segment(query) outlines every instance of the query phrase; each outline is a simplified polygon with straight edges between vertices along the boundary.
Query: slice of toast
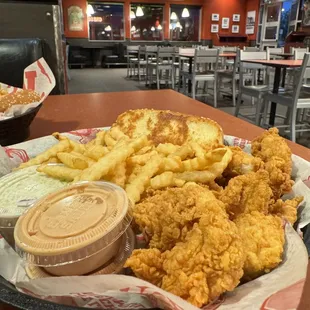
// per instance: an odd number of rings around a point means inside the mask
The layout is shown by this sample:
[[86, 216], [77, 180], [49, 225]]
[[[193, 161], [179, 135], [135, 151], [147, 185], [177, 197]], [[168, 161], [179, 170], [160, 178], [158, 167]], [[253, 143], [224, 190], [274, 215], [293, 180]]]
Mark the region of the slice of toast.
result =
[[162, 143], [172, 143], [178, 145], [182, 145], [191, 141], [194, 141], [207, 148], [217, 145], [223, 145], [223, 132], [219, 124], [212, 120], [207, 118], [183, 114], [166, 110], [140, 109], [135, 110], [130, 110], [118, 116], [117, 120], [113, 125], [113, 127], [117, 127], [125, 134], [131, 138], [135, 138], [141, 135], [146, 134], [155, 145]]

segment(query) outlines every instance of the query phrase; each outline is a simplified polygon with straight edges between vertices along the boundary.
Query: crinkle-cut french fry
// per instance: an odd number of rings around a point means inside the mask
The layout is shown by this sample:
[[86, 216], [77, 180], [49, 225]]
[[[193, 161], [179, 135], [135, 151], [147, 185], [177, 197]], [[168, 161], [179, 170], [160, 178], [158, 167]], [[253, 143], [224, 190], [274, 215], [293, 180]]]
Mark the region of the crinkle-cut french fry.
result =
[[87, 162], [87, 166], [89, 167], [96, 162], [96, 161], [91, 158], [88, 157], [83, 154], [74, 152], [71, 152], [71, 154], [84, 160]]
[[223, 173], [232, 158], [232, 151], [228, 148], [220, 148], [210, 152], [213, 156], [213, 157], [208, 153], [208, 160], [210, 160], [209, 165], [206, 166], [205, 170], [201, 171], [188, 171], [181, 173], [175, 173], [175, 178], [184, 180], [188, 182], [208, 183], [208, 182], [212, 181]]
[[176, 151], [181, 147], [170, 143], [163, 143], [165, 144], [160, 143], [156, 148], [157, 151], [162, 154], [166, 156], [167, 156], [176, 152]]
[[130, 138], [122, 132], [118, 127], [112, 127], [109, 131], [109, 132], [111, 136], [114, 140], [118, 140], [124, 137], [126, 137]]
[[50, 158], [46, 161], [41, 164], [56, 163], [61, 163], [61, 161], [56, 157], [52, 157]]
[[189, 143], [196, 156], [196, 157], [200, 158], [204, 158], [206, 152], [205, 151], [197, 142], [192, 141], [192, 142]]
[[172, 186], [181, 187], [185, 184], [186, 181], [175, 178], [175, 174], [173, 172], [169, 171], [168, 171], [158, 175], [151, 179], [150, 184], [153, 189], [159, 189]]
[[127, 144], [131, 141], [129, 137], [128, 136], [124, 136], [120, 138], [114, 146], [114, 147], [118, 147], [123, 146]]
[[72, 149], [72, 151], [76, 152], [77, 153], [83, 154], [84, 153], [86, 149], [85, 145], [75, 141], [71, 140], [69, 140], [70, 145]]
[[93, 163], [97, 162], [95, 160], [83, 154], [72, 151], [71, 154], [82, 159], [87, 162], [89, 168]]
[[85, 145], [85, 148], [86, 150], [90, 148], [95, 145], [95, 139], [94, 139], [90, 141], [83, 145]]
[[126, 164], [125, 162], [121, 162], [123, 163], [118, 164], [112, 172], [111, 175], [110, 182], [114, 183], [122, 187], [123, 188], [125, 187], [126, 177]]
[[154, 146], [152, 145], [144, 147], [138, 151], [135, 155], [142, 155], [146, 153], [148, 153], [154, 150]]
[[159, 170], [159, 173], [167, 171], [178, 172], [182, 172], [183, 170], [183, 166], [181, 158], [177, 156], [173, 156], [173, 157], [168, 156], [168, 157], [162, 159], [162, 163]]
[[142, 165], [146, 164], [148, 160], [150, 160], [151, 157], [159, 153], [155, 150], [148, 153], [146, 153], [142, 155], [135, 155], [129, 158], [128, 157], [127, 163], [132, 165], [139, 164], [137, 165]]
[[68, 151], [70, 149], [70, 145], [68, 139], [64, 140], [61, 140], [60, 142], [53, 146], [51, 148], [40, 154], [34, 158], [30, 159], [28, 162], [24, 163], [21, 164], [18, 169], [22, 169], [31, 166], [38, 165], [49, 160], [52, 157], [56, 157], [57, 153], [62, 152]]
[[150, 179], [156, 174], [160, 166], [162, 161], [162, 157], [159, 155], [154, 155], [142, 168], [140, 172], [132, 182], [126, 185], [125, 189], [129, 198], [133, 203], [137, 203], [140, 199], [141, 195], [144, 191], [146, 187], [150, 183]]
[[88, 166], [88, 162], [83, 159], [82, 159], [78, 156], [73, 155], [75, 154], [63, 152], [59, 152], [57, 155], [57, 158], [64, 164], [69, 167], [74, 169], [78, 169], [82, 170], [87, 168]]
[[167, 157], [172, 157], [177, 156], [181, 158], [183, 160], [187, 159], [185, 158], [190, 158], [194, 156], [194, 150], [188, 145], [183, 145], [180, 147], [174, 152]]
[[97, 161], [98, 160], [103, 157], [110, 152], [107, 147], [105, 147], [101, 145], [93, 145], [93, 146], [89, 148], [85, 151], [84, 155], [92, 159]]
[[105, 139], [105, 144], [108, 146], [114, 146], [117, 142], [118, 141], [113, 138], [112, 137], [110, 132], [109, 131], [105, 134], [104, 141]]
[[94, 164], [90, 167], [86, 169], [78, 176], [73, 180], [76, 182], [82, 180], [91, 181], [95, 181], [99, 180], [106, 175], [119, 164], [127, 160], [127, 158], [133, 154], [137, 150], [145, 146], [148, 142], [146, 135], [141, 137], [133, 140], [126, 145], [121, 145], [112, 149], [110, 153], [106, 154], [103, 158], [100, 158], [97, 163]]
[[186, 160], [182, 162], [184, 171], [203, 170], [204, 170], [207, 164], [207, 160], [204, 156], [203, 158], [198, 157], [194, 157], [196, 158]]
[[193, 171], [197, 170], [199, 171], [208, 169], [208, 167], [214, 164], [214, 163], [222, 161], [223, 157], [226, 152], [226, 148], [219, 148], [208, 152], [202, 157], [197, 157], [183, 161], [183, 165], [184, 171]]
[[44, 165], [46, 164], [39, 166], [37, 169], [38, 172], [42, 172], [54, 178], [70, 182], [74, 180], [74, 178], [80, 174], [81, 172], [81, 170], [69, 168], [68, 167], [51, 165]]
[[96, 145], [104, 145], [105, 141], [104, 140], [105, 134], [106, 136], [106, 131], [104, 130], [100, 131], [96, 134], [95, 142], [93, 143]]
[[136, 177], [140, 172], [143, 167], [144, 166], [138, 165], [136, 165], [132, 166], [127, 164], [127, 169], [129, 173], [129, 174], [127, 178], [127, 183], [131, 183]]
[[65, 136], [60, 134], [59, 132], [55, 132], [51, 135], [54, 137], [58, 140], [60, 141], [64, 140], [68, 140], [68, 137]]

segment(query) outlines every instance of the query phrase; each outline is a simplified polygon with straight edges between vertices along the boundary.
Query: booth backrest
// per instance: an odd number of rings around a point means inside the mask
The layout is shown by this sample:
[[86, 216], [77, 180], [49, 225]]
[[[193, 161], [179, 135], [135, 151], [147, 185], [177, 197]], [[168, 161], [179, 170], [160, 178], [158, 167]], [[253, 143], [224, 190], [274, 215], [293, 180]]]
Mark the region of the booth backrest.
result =
[[34, 38], [30, 38], [28, 39], [0, 39], [0, 82], [11, 85], [17, 87], [23, 87], [23, 72], [26, 67], [43, 56], [43, 44], [42, 40]]

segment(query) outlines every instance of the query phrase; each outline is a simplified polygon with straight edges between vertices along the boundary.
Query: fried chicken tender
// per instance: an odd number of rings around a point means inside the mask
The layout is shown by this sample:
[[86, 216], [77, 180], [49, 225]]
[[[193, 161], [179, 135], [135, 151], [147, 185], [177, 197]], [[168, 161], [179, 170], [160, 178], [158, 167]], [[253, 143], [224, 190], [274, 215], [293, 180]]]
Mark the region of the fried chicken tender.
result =
[[262, 160], [258, 157], [251, 156], [251, 155], [243, 151], [240, 147], [231, 146], [229, 147], [232, 152], [232, 159], [227, 168], [225, 169], [224, 174], [227, 177], [233, 177], [246, 174], [250, 172], [255, 172], [262, 168], [263, 168], [264, 164]]
[[270, 200], [272, 197], [272, 191], [269, 185], [269, 176], [267, 171], [260, 170], [256, 172], [252, 172], [245, 175], [238, 176], [230, 180], [228, 184], [223, 191], [219, 194], [219, 199], [226, 204], [226, 209], [232, 220], [242, 213], [249, 213], [252, 211], [258, 211], [267, 214], [268, 212], [268, 207]]
[[282, 260], [283, 249], [285, 240], [284, 234], [284, 230], [281, 219], [279, 217], [271, 215], [265, 215], [259, 212], [256, 211], [238, 216], [235, 222], [244, 246], [246, 257], [245, 263], [243, 268], [244, 272], [243, 281], [249, 281], [271, 271], [273, 269], [277, 267]]
[[303, 201], [303, 197], [301, 195], [300, 197], [296, 197], [292, 199], [284, 201], [280, 199], [279, 199], [273, 204], [269, 206], [269, 211], [270, 213], [284, 218], [289, 221], [293, 226], [297, 219], [297, 208], [299, 204]]
[[218, 200], [210, 190], [205, 187], [201, 187], [195, 183], [188, 183], [180, 188], [168, 188], [164, 190], [159, 190], [155, 191], [149, 196], [136, 205], [133, 211], [133, 216], [141, 231], [146, 231], [150, 238], [150, 247], [158, 248], [162, 251], [171, 249], [177, 241], [182, 241], [192, 227], [194, 223], [207, 210], [215, 208], [225, 210], [224, 204]]
[[270, 178], [270, 184], [274, 195], [274, 199], [278, 199], [285, 193], [290, 191], [293, 183], [291, 180], [292, 165], [292, 161], [291, 157], [292, 153], [284, 138], [279, 136], [279, 132], [277, 128], [271, 128], [260, 136], [253, 140], [251, 145], [252, 151], [253, 156], [261, 158], [265, 164], [264, 169], [269, 172]]
[[[185, 237], [184, 241], [178, 243], [171, 249], [161, 254], [161, 260], [158, 256], [159, 252], [154, 249], [142, 250], [134, 251], [132, 255], [126, 262], [126, 266], [131, 267], [137, 276], [147, 280], [151, 279], [152, 283], [159, 282], [157, 276], [164, 272], [161, 284], [161, 288], [181, 297], [196, 306], [200, 307], [212, 301], [226, 291], [232, 291], [239, 283], [239, 281], [243, 274], [243, 266], [245, 258], [241, 238], [239, 237], [236, 225], [228, 219], [228, 216], [223, 208], [219, 204], [207, 203], [205, 212]], [[149, 275], [156, 273], [154, 279]], [[162, 258], [162, 270], [159, 266]]]
[[157, 286], [161, 287], [162, 279], [165, 274], [163, 270], [163, 258], [162, 254], [159, 249], [154, 248], [149, 249], [138, 249], [133, 252], [131, 256], [127, 261], [125, 267], [131, 267], [137, 277], [145, 280]]

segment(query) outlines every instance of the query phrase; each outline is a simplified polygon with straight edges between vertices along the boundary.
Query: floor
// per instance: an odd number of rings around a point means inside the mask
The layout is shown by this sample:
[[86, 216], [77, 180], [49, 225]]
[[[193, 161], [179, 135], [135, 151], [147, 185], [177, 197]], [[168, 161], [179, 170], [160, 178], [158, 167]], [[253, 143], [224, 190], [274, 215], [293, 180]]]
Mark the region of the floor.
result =
[[[127, 73], [127, 69], [123, 68], [117, 68], [103, 69], [86, 68], [82, 69], [70, 69], [70, 75], [71, 79], [69, 83], [69, 94], [82, 93], [105, 92], [137, 91], [135, 90], [148, 90], [149, 88], [145, 86], [144, 80], [140, 82], [132, 79], [126, 78]], [[235, 109], [232, 105], [231, 99], [220, 96], [218, 103], [218, 108], [230, 114], [234, 115]], [[254, 114], [255, 111], [251, 103], [250, 98], [244, 98], [244, 102], [241, 110], [241, 114], [248, 115]], [[298, 137], [297, 142], [307, 147], [310, 147], [310, 132], [305, 132], [302, 136]], [[201, 97], [197, 97], [198, 100], [210, 105], [213, 105], [213, 96], [209, 95]], [[277, 110], [277, 114], [285, 115], [285, 110], [281, 110], [281, 106]]]

